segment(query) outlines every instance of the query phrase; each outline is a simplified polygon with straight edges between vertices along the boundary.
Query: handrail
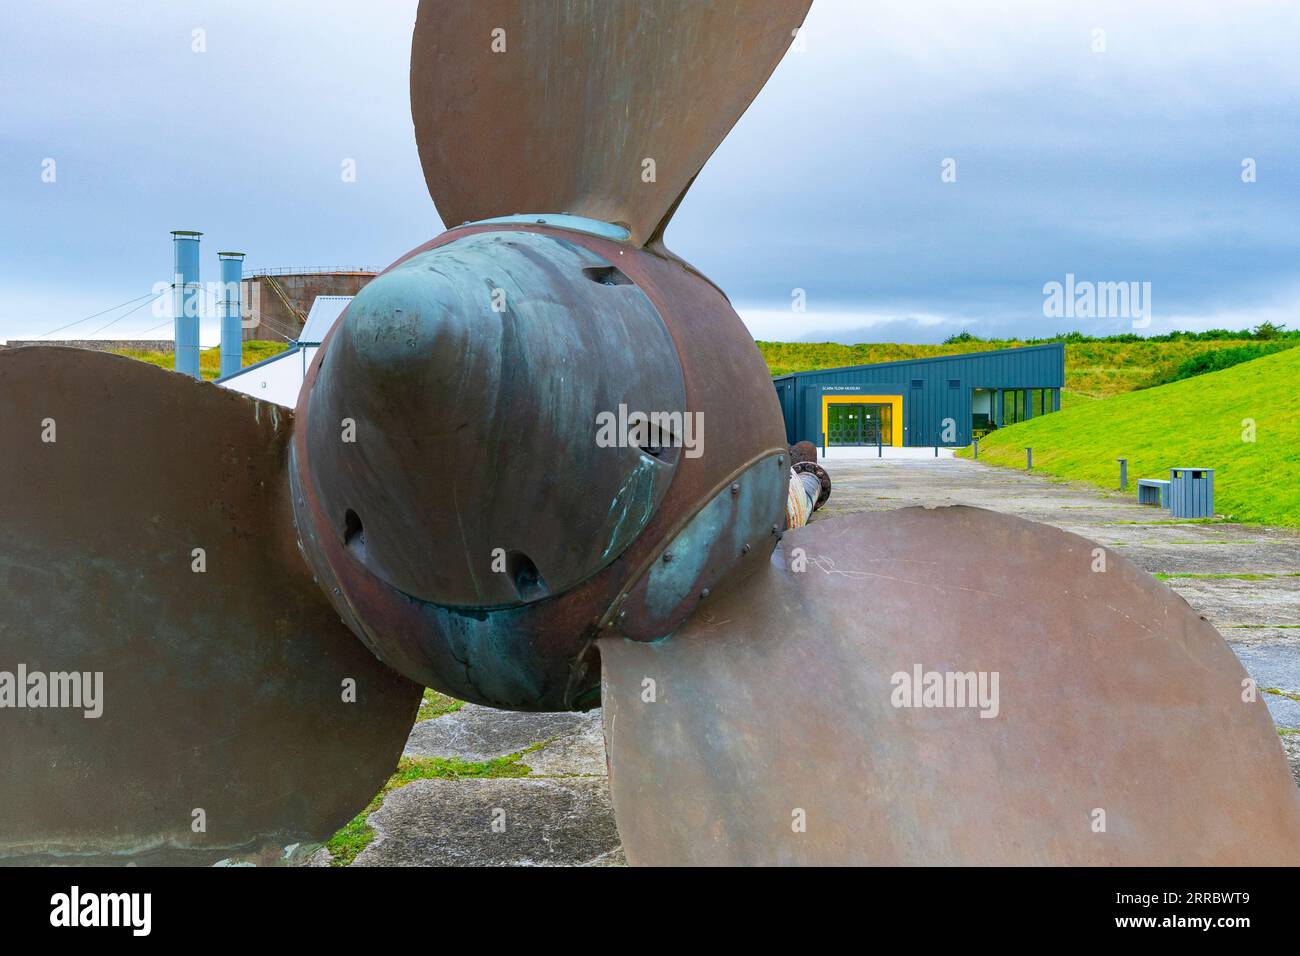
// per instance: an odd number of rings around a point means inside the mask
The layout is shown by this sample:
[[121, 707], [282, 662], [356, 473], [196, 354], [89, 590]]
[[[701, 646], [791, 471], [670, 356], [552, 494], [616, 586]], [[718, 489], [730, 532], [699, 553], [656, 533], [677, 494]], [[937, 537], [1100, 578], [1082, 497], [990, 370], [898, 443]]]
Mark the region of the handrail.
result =
[[366, 267], [349, 266], [343, 267], [331, 267], [314, 266], [310, 267], [282, 267], [252, 270], [243, 272], [242, 277], [246, 279], [250, 278], [307, 274], [360, 273], [368, 273], [372, 274], [377, 271]]
[[292, 304], [280, 283], [274, 277], [266, 276], [270, 280], [269, 284], [281, 302], [290, 313], [301, 324], [305, 324], [306, 314]]

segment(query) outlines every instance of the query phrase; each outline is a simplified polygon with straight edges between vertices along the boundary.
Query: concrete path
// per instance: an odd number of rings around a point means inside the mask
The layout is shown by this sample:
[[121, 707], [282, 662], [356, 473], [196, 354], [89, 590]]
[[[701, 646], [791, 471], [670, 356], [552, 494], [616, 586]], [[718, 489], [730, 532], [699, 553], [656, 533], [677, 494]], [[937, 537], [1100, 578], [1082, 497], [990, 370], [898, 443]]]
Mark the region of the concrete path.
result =
[[[1159, 508], [1137, 506], [1131, 493], [1122, 495], [958, 459], [920, 456], [828, 461], [834, 493], [816, 521], [859, 511], [888, 510], [915, 505], [965, 504], [1006, 512], [1061, 527], [1118, 550], [1151, 573], [1171, 575], [1167, 582], [1219, 628], [1259, 687], [1281, 691], [1264, 697], [1279, 728], [1298, 732], [1279, 737], [1300, 784], [1300, 532], [1222, 523], [1177, 522]], [[392, 791], [368, 820], [376, 836], [351, 865], [618, 865], [623, 862], [609, 798], [599, 711], [578, 715], [516, 714], [467, 705], [458, 710], [415, 725], [405, 750], [409, 758], [452, 757], [475, 763], [518, 754], [528, 776], [418, 780]], [[1193, 575], [1251, 575], [1249, 579]], [[323, 850], [314, 862], [329, 862]]]

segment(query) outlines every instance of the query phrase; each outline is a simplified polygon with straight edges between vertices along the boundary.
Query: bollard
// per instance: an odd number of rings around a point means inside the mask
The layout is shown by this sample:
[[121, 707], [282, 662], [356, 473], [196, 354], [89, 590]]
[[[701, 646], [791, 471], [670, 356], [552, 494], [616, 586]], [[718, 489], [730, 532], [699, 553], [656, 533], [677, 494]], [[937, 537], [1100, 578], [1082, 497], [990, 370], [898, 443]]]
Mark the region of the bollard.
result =
[[883, 458], [883, 439], [881, 434], [878, 429], [878, 437], [877, 444], [878, 454], [878, 458]]
[[976, 460], [978, 459], [978, 447], [979, 439], [974, 437], [973, 442], [973, 459]]
[[823, 432], [822, 437], [822, 456], [824, 460], [827, 456], [827, 447], [826, 432]]
[[1032, 462], [1032, 447], [1026, 447], [1026, 471], [1032, 470], [1033, 463]]
[[1118, 460], [1120, 467], [1120, 479], [1119, 490], [1124, 491], [1127, 487], [1127, 458], [1119, 458]]

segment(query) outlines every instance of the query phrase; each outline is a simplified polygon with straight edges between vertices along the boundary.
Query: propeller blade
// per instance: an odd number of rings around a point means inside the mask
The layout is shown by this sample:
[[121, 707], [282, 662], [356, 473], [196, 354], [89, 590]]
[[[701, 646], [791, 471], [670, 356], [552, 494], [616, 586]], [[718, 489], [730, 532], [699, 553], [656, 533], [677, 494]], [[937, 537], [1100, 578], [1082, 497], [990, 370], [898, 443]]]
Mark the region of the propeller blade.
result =
[[770, 569], [709, 600], [678, 634], [654, 644], [602, 638], [604, 715], [614, 807], [629, 862], [643, 864], [993, 864], [1168, 865], [1293, 864], [1300, 860], [1300, 802], [1264, 703], [1251, 697], [1244, 670], [1218, 633], [1177, 595], [1125, 559], [1059, 529], [979, 509], [955, 507], [863, 514], [817, 522], [785, 535]]
[[0, 351], [0, 499], [6, 507], [0, 561], [0, 858], [36, 862], [208, 863], [231, 857], [279, 858], [290, 844], [322, 841], [365, 806], [397, 763], [422, 690], [379, 663], [342, 624], [299, 557], [284, 466], [293, 417], [280, 408], [129, 359], [74, 349], [40, 347]]
[[565, 3], [524, 0], [421, 0], [414, 32], [411, 73], [412, 114], [426, 182], [446, 226], [508, 214], [571, 213], [625, 226], [636, 244], [644, 244], [659, 232], [689, 184], [771, 75], [805, 16], [812, 0], [571, 0]]

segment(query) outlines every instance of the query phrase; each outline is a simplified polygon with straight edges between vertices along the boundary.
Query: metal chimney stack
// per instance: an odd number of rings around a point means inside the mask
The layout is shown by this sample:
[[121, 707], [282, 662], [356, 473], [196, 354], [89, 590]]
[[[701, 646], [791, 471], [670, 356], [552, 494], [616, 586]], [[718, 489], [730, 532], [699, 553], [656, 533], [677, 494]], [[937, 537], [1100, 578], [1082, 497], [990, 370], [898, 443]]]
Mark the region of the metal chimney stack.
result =
[[222, 288], [220, 374], [223, 378], [240, 370], [242, 366], [241, 292], [243, 252], [219, 252]]
[[174, 253], [173, 309], [174, 319], [174, 367], [176, 371], [200, 380], [200, 277], [199, 256], [201, 231], [173, 231]]

